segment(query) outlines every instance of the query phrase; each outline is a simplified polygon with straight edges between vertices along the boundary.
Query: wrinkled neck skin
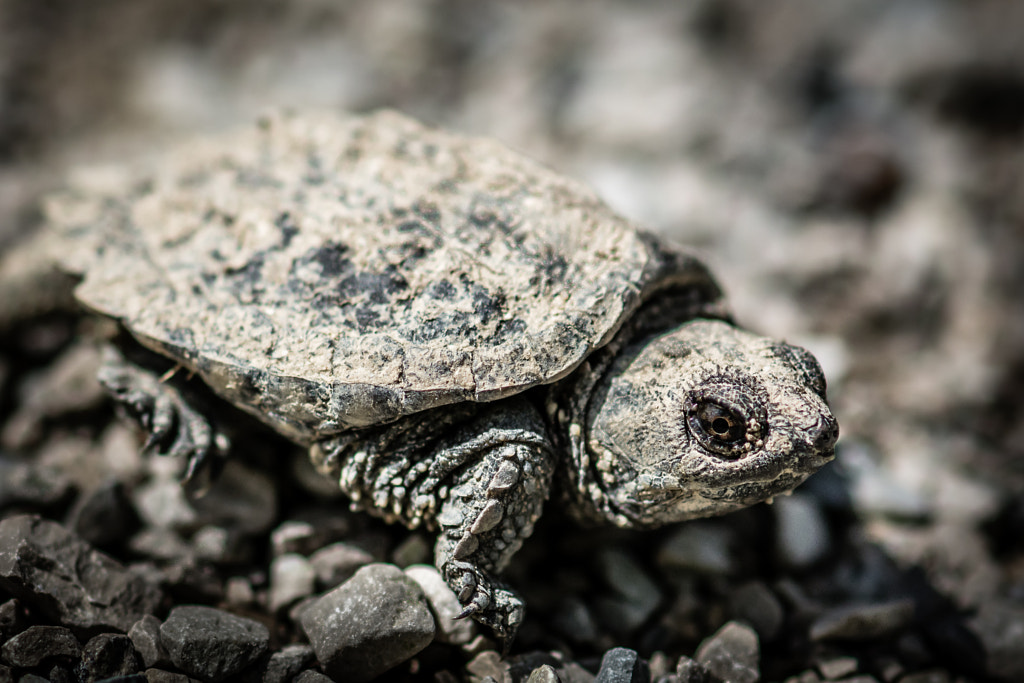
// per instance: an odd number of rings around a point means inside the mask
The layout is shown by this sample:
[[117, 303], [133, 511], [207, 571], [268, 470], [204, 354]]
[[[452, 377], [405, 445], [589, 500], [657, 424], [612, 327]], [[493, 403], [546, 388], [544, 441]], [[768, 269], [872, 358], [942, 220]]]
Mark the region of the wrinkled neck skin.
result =
[[[816, 361], [803, 349], [745, 332], [720, 319], [690, 315], [681, 324], [663, 313], [676, 307], [655, 304], [639, 314], [637, 323], [621, 331], [608, 347], [593, 356], [549, 404], [554, 432], [568, 458], [560, 478], [570, 511], [584, 523], [609, 523], [625, 527], [651, 527], [695, 518], [723, 514], [789, 491], [831, 459], [838, 428], [824, 401], [824, 379]], [[709, 428], [714, 418], [701, 409], [709, 405], [742, 417], [743, 430], [724, 442], [715, 439]], [[659, 331], [656, 321], [667, 323]]]

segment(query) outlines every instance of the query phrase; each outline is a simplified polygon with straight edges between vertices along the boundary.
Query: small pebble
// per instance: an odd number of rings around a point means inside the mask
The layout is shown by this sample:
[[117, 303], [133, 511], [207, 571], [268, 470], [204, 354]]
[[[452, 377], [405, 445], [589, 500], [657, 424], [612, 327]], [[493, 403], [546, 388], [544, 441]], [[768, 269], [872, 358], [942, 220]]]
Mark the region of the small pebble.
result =
[[727, 623], [714, 634], [701, 643], [694, 658], [714, 676], [721, 680], [733, 683], [756, 683], [760, 678], [760, 648], [756, 632], [748, 626], [732, 621]]
[[375, 561], [374, 556], [365, 550], [348, 543], [338, 542], [326, 546], [316, 551], [309, 557], [316, 573], [318, 584], [324, 590], [332, 588], [351, 578], [358, 569]]
[[128, 630], [128, 635], [141, 659], [144, 667], [149, 668], [164, 666], [170, 663], [170, 658], [161, 641], [160, 634], [161, 621], [153, 615], [145, 615]]
[[854, 673], [858, 668], [858, 662], [855, 657], [841, 656], [822, 660], [817, 664], [817, 668], [821, 675], [826, 680], [839, 680]]
[[304, 670], [314, 664], [316, 660], [315, 654], [311, 646], [306, 644], [291, 644], [284, 647], [270, 656], [263, 674], [262, 683], [287, 683], [291, 681]]
[[420, 564], [406, 567], [403, 571], [421, 587], [432, 609], [437, 625], [437, 637], [438, 641], [456, 645], [465, 645], [473, 639], [477, 632], [477, 623], [471, 619], [456, 619], [463, 608], [457, 597], [434, 566]]
[[180, 606], [172, 609], [160, 629], [161, 641], [166, 648], [171, 660], [176, 667], [192, 676], [214, 682], [225, 680], [239, 673], [263, 655], [269, 644], [269, 631], [263, 624], [216, 609], [203, 606]]
[[81, 656], [82, 650], [80, 643], [69, 629], [57, 626], [36, 625], [28, 628], [4, 643], [0, 649], [0, 659], [11, 667], [30, 668], [38, 666], [44, 662], [57, 659], [64, 660], [76, 660]]
[[691, 658], [684, 655], [680, 657], [676, 670], [677, 683], [711, 683], [711, 676], [706, 667], [702, 664]]
[[146, 683], [192, 683], [196, 680], [184, 674], [183, 674], [155, 668], [150, 668], [144, 672]]
[[92, 683], [117, 677], [128, 677], [142, 670], [143, 662], [128, 636], [108, 633], [98, 635], [89, 640], [84, 647], [81, 662], [78, 669], [80, 683]]
[[776, 547], [778, 556], [786, 565], [796, 568], [805, 568], [820, 560], [830, 552], [831, 544], [828, 523], [816, 499], [810, 495], [795, 493], [789, 496], [779, 496], [772, 507], [776, 522]]
[[363, 683], [412, 657], [432, 642], [436, 628], [426, 597], [418, 584], [393, 565], [377, 563], [362, 567], [352, 578], [320, 598], [302, 612], [301, 623], [326, 675], [353, 683]]
[[533, 670], [527, 679], [527, 683], [562, 683], [554, 667], [545, 663]]
[[68, 516], [67, 527], [85, 541], [99, 547], [106, 547], [120, 543], [131, 534], [138, 525], [138, 521], [122, 483], [116, 480], [109, 480], [77, 499]]
[[884, 603], [845, 606], [828, 610], [816, 619], [810, 626], [810, 636], [812, 640], [866, 640], [890, 636], [906, 627], [913, 619], [915, 610], [913, 600], [903, 599]]
[[304, 556], [293, 553], [287, 553], [274, 558], [270, 567], [270, 588], [268, 598], [268, 605], [271, 612], [275, 613], [312, 594], [314, 590], [316, 576], [315, 571], [310, 561]]
[[729, 601], [731, 614], [734, 618], [747, 622], [755, 629], [762, 640], [773, 640], [782, 627], [785, 615], [781, 603], [772, 591], [763, 582], [753, 581], [738, 587], [730, 596]]
[[734, 534], [730, 527], [714, 522], [692, 522], [678, 527], [658, 551], [657, 563], [668, 572], [688, 572], [705, 575], [720, 576], [727, 576], [735, 573], [736, 561], [733, 549], [735, 543]]
[[594, 683], [650, 683], [650, 673], [646, 663], [639, 656], [636, 651], [627, 648], [617, 647], [609, 650], [604, 654], [596, 679]]
[[[327, 676], [320, 672], [313, 670], [306, 670], [293, 679], [293, 683], [333, 683], [335, 680]], [[348, 680], [346, 679], [337, 679], [340, 680]]]
[[616, 549], [602, 551], [598, 559], [599, 567], [605, 581], [616, 595], [599, 599], [596, 606], [606, 625], [617, 633], [623, 634], [632, 632], [645, 623], [655, 612], [661, 604], [663, 597], [662, 591], [639, 564], [623, 551]]

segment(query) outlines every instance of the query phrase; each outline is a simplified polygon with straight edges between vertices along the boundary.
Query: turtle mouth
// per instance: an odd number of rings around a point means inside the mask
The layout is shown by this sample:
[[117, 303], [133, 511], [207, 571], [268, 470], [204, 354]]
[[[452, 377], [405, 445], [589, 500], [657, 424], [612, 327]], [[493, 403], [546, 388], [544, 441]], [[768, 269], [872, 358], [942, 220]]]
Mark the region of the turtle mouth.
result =
[[801, 484], [816, 470], [831, 459], [820, 458], [821, 462], [815, 467], [799, 471], [786, 471], [769, 480], [759, 481], [751, 481], [699, 491], [699, 496], [704, 499], [719, 504], [729, 504], [739, 508], [766, 501], [774, 496], [788, 493]]

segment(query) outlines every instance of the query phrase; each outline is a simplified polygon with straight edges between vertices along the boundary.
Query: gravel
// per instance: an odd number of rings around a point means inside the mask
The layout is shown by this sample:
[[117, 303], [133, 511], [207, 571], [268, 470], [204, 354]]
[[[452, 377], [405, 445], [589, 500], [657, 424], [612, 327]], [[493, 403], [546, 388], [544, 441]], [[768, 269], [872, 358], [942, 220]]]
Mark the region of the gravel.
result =
[[367, 681], [403, 662], [422, 650], [433, 641], [436, 628], [426, 597], [418, 584], [394, 565], [372, 564], [361, 569], [351, 578], [304, 609], [301, 618], [302, 626], [312, 645], [318, 661], [327, 675], [358, 683]]
[[[40, 190], [57, 185], [69, 164], [129, 160], [199, 130], [221, 128], [281, 104], [365, 110], [385, 104], [454, 129], [494, 136], [588, 183], [638, 224], [702, 250], [726, 287], [738, 318], [753, 329], [806, 345], [821, 359], [842, 430], [837, 460], [788, 498], [749, 511], [653, 532], [580, 529], [560, 516], [557, 496], [505, 576], [527, 598], [526, 620], [508, 658], [471, 620], [458, 620], [431, 567], [391, 568], [366, 591], [383, 591], [419, 615], [418, 651], [395, 652], [388, 680], [591, 683], [615, 646], [635, 652], [660, 683], [712, 683], [725, 671], [736, 680], [901, 682], [1024, 681], [1024, 593], [1017, 578], [1024, 551], [1024, 295], [1024, 206], [1021, 9], [1007, 3], [758, 2], [631, 3], [621, 0], [512, 4], [356, 0], [350, 3], [245, 3], [195, 9], [170, 1], [61, 4], [60, 11], [36, 11], [34, 0], [11, 0], [0, 24], [0, 100], [0, 250], [33, 224]], [[211, 680], [174, 663], [160, 632], [179, 610], [202, 606], [265, 626], [274, 637], [235, 679], [346, 680], [317, 657], [302, 616], [375, 562], [431, 563], [430, 531], [388, 527], [352, 511], [333, 483], [315, 474], [305, 455], [248, 421], [229, 425], [237, 456], [205, 499], [189, 499], [175, 477], [180, 464], [141, 456], [139, 432], [117, 417], [94, 383], [91, 321], [55, 314], [0, 331], [0, 652], [30, 641], [39, 628], [62, 634], [41, 645], [39, 665], [0, 654], [0, 681], [76, 681], [135, 664], [147, 681]], [[347, 622], [369, 652], [379, 620], [372, 608]], [[231, 630], [195, 631], [214, 643]], [[361, 588], [341, 602], [354, 611]]]
[[167, 618], [160, 627], [160, 638], [174, 666], [191, 676], [206, 681], [223, 681], [237, 675], [260, 658], [267, 650], [269, 643], [269, 631], [262, 623], [205, 606], [179, 606], [171, 610]]

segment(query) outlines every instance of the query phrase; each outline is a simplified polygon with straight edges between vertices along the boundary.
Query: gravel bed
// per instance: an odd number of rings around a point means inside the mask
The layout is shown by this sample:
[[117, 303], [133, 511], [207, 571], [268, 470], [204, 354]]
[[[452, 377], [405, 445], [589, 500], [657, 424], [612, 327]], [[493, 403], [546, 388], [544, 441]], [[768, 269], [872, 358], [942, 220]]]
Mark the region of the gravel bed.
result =
[[821, 359], [842, 431], [837, 460], [791, 496], [724, 517], [643, 533], [578, 528], [552, 504], [506, 575], [529, 605], [525, 623], [507, 656], [475, 622], [455, 619], [458, 606], [432, 567], [432, 538], [357, 515], [294, 447], [256, 427], [235, 441], [237, 456], [205, 497], [190, 500], [175, 479], [175, 464], [140, 456], [141, 434], [118, 416], [94, 380], [99, 350], [81, 340], [98, 336], [89, 318], [42, 315], [0, 332], [0, 681], [272, 681], [601, 682], [829, 681], [903, 683], [1024, 680], [1024, 224], [1024, 50], [1018, 37], [1024, 10], [1001, 3], [706, 0], [690, 3], [550, 0], [519, 3], [397, 0], [153, 3], [11, 0], [0, 7], [0, 248], [34, 228], [40, 194], [76, 166], [140, 156], [198, 130], [219, 129], [273, 106], [394, 107], [450, 128], [491, 135], [595, 186], [619, 210], [660, 233], [703, 249], [746, 326], [805, 345]]

